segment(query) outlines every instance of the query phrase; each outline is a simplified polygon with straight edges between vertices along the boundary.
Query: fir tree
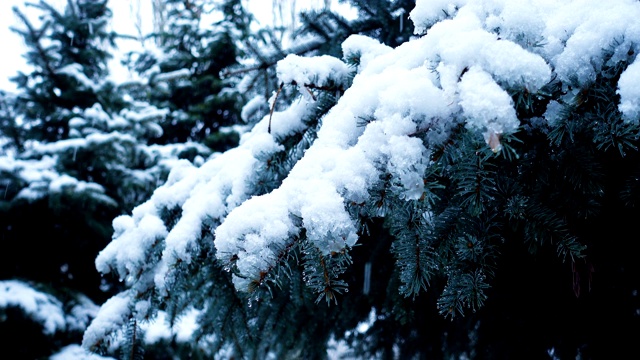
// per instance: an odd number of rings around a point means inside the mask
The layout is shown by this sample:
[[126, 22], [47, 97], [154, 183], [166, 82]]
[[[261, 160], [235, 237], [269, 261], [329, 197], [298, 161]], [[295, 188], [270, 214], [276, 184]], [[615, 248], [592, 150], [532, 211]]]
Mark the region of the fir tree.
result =
[[[341, 57], [292, 51], [257, 59], [258, 69], [277, 76], [276, 86], [266, 87], [271, 109], [242, 138], [239, 145], [198, 166], [175, 167], [166, 183], [132, 213], [114, 219], [115, 237], [95, 261], [101, 273], [114, 273], [124, 280], [127, 288], [107, 301], [85, 334], [83, 347], [100, 353], [135, 346], [134, 325], [150, 322], [162, 313], [174, 325], [184, 314], [197, 313], [192, 349], [199, 356], [229, 358], [326, 358], [333, 344], [346, 344], [351, 358], [579, 358], [600, 359], [633, 353], [638, 330], [638, 265], [634, 258], [638, 246], [623, 234], [634, 233], [633, 219], [637, 218], [639, 93], [634, 81], [640, 74], [636, 57], [640, 37], [629, 26], [640, 13], [638, 2], [621, 0], [601, 5], [572, 2], [524, 7], [509, 1], [438, 3], [418, 0], [411, 13], [416, 39], [383, 35], [383, 40], [355, 34], [343, 40]], [[385, 30], [397, 23], [393, 16], [383, 16]], [[243, 114], [250, 114], [259, 101], [247, 103]], [[385, 14], [397, 13], [391, 2], [386, 3]], [[376, 5], [367, 8], [374, 19]]]
[[[168, 111], [140, 101], [136, 101], [121, 87], [109, 81], [107, 63], [115, 35], [107, 30], [110, 14], [106, 1], [73, 0], [61, 12], [44, 1], [29, 5], [40, 11], [40, 24], [35, 24], [17, 8], [13, 10], [21, 23], [13, 30], [23, 38], [27, 46], [26, 61], [34, 69], [29, 73], [19, 73], [14, 79], [18, 89], [15, 94], [2, 93], [0, 140], [3, 151], [0, 157], [0, 235], [4, 249], [0, 254], [0, 315], [3, 319], [1, 329], [12, 349], [28, 358], [47, 356], [66, 345], [79, 342], [86, 326], [97, 310], [93, 302], [103, 302], [118, 287], [116, 279], [104, 278], [95, 272], [94, 257], [107, 244], [113, 232], [111, 222], [115, 216], [128, 212], [149, 196], [154, 189], [165, 181], [171, 168], [189, 159], [201, 162], [211, 151], [196, 143], [186, 144], [151, 145], [150, 141], [162, 135], [162, 129], [158, 124]], [[59, 313], [63, 320], [51, 327], [38, 310], [11, 299], [16, 291], [26, 293], [25, 303], [51, 304], [51, 317]], [[25, 338], [33, 341], [10, 341]]]
[[25, 136], [29, 139], [43, 141], [53, 141], [66, 138], [69, 130], [67, 124], [72, 115], [71, 110], [76, 107], [83, 109], [101, 101], [110, 101], [98, 97], [97, 89], [106, 75], [106, 62], [109, 58], [108, 46], [113, 45], [113, 34], [107, 31], [109, 12], [106, 1], [71, 1], [62, 14], [44, 0], [30, 5], [47, 14], [38, 28], [18, 9], [14, 7], [14, 12], [23, 25], [12, 29], [23, 38], [29, 52], [25, 56], [28, 64], [34, 67], [34, 71], [29, 74], [19, 73], [14, 80], [20, 90], [24, 90], [24, 94], [17, 98], [17, 111], [22, 114], [29, 130]]
[[[218, 4], [208, 0], [192, 1], [173, 0], [166, 2], [163, 6], [164, 25], [160, 32], [152, 35], [158, 46], [154, 51], [136, 52], [130, 53], [128, 63], [131, 69], [148, 79], [148, 85], [138, 89], [136, 98], [170, 110], [162, 122], [163, 134], [153, 142], [161, 144], [192, 141], [202, 143], [218, 152], [237, 145], [238, 133], [231, 127], [239, 123], [240, 97], [235, 93], [229, 91], [232, 85], [220, 77], [221, 70], [238, 63], [237, 37], [246, 34], [248, 25], [235, 20], [248, 18], [248, 14], [244, 13], [239, 1], [228, 1]], [[210, 21], [212, 13], [223, 15], [223, 19], [211, 24], [205, 22]]]
[[[13, 30], [23, 37], [28, 50], [24, 57], [34, 70], [29, 74], [19, 73], [14, 80], [19, 88], [15, 95], [4, 94], [5, 119], [11, 125], [3, 129], [3, 135], [11, 140], [10, 157], [3, 156], [4, 203], [3, 228], [4, 240], [10, 248], [3, 252], [2, 278], [12, 275], [35, 280], [58, 282], [62, 277], [66, 281], [84, 283], [98, 280], [95, 275], [85, 271], [76, 272], [75, 262], [83, 263], [77, 269], [87, 269], [92, 262], [83, 258], [71, 259], [54, 239], [67, 239], [71, 248], [89, 247], [89, 253], [96, 251], [110, 235], [108, 220], [118, 213], [116, 202], [105, 194], [104, 187], [92, 182], [91, 176], [80, 177], [65, 167], [63, 158], [56, 158], [55, 154], [67, 152], [70, 157], [83, 152], [77, 146], [69, 145], [69, 137], [75, 137], [71, 125], [78, 122], [72, 120], [95, 104], [117, 102], [109, 99], [111, 91], [104, 82], [108, 53], [106, 49], [112, 38], [106, 30], [109, 12], [105, 1], [99, 2], [73, 1], [62, 13], [43, 1], [32, 5], [42, 12], [42, 22], [37, 27], [16, 7], [14, 11], [21, 24]], [[44, 239], [37, 250], [27, 243], [16, 240], [23, 239]], [[67, 262], [72, 273], [61, 273], [60, 267]], [[74, 166], [85, 170], [91, 166], [83, 162]], [[34, 219], [40, 219], [40, 226], [33, 226]], [[101, 239], [92, 243], [86, 239]], [[26, 266], [34, 263], [40, 266]]]
[[[268, 100], [273, 92], [278, 92], [278, 98], [291, 100], [294, 94], [287, 95], [290, 89], [282, 87], [276, 75], [275, 68], [276, 63], [289, 55], [309, 56], [326, 55], [341, 57], [341, 44], [349, 36], [355, 34], [369, 35], [390, 46], [396, 46], [409, 39], [413, 29], [412, 25], [408, 20], [408, 13], [413, 5], [414, 1], [386, 1], [352, 1], [351, 3], [360, 15], [358, 19], [350, 21], [339, 14], [326, 7], [322, 10], [308, 11], [300, 14], [300, 24], [292, 29], [273, 27], [265, 27], [256, 32], [248, 33], [249, 25], [242, 21], [238, 27], [243, 35], [239, 40], [238, 45], [244, 57], [241, 64], [228, 66], [221, 74], [226, 78], [241, 78], [237, 90], [247, 99], [257, 99], [249, 95], [262, 96]], [[245, 110], [248, 115], [257, 109], [253, 106], [249, 106]], [[237, 1], [229, 1], [228, 9]]]

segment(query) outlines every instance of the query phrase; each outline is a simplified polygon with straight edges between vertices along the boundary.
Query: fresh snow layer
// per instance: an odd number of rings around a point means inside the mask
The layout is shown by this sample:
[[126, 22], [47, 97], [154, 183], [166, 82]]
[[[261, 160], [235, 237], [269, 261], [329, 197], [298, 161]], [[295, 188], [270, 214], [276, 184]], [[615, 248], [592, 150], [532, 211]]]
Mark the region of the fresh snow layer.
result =
[[121, 331], [123, 327], [127, 322], [131, 314], [129, 303], [129, 292], [122, 292], [107, 300], [101, 307], [96, 317], [85, 331], [82, 342], [82, 347], [91, 350], [97, 344], [101, 342], [111, 334]]
[[16, 280], [5, 280], [0, 282], [0, 308], [13, 307], [19, 308], [28, 316], [36, 322], [42, 325], [44, 334], [48, 335], [52, 335], [59, 331], [83, 331], [98, 312], [98, 308], [89, 298], [82, 296], [77, 297], [75, 303], [71, 307], [66, 314], [62, 302], [50, 294], [38, 290], [27, 283]]
[[627, 68], [621, 75], [618, 83], [620, 99], [619, 110], [623, 113], [625, 120], [637, 123], [640, 116], [640, 61], [636, 60], [630, 65]]
[[60, 351], [53, 355], [48, 358], [51, 360], [115, 360], [114, 358], [101, 356], [90, 352], [80, 346], [81, 345], [73, 344], [64, 347]]
[[20, 308], [35, 321], [42, 324], [44, 334], [52, 335], [59, 330], [64, 330], [66, 327], [65, 315], [60, 301], [48, 294], [36, 290], [27, 284], [23, 282], [15, 280], [8, 280], [4, 281], [0, 281], [0, 308], [5, 308], [11, 306]]
[[[300, 231], [297, 219], [301, 219], [308, 238], [325, 255], [354, 245], [358, 240], [356, 225], [344, 206], [347, 202], [363, 203], [382, 173], [388, 172], [406, 199], [419, 199], [424, 191], [423, 179], [433, 147], [445, 142], [451, 127], [462, 125], [485, 136], [488, 143], [498, 135], [514, 132], [520, 126], [510, 94], [514, 91], [536, 92], [554, 79], [574, 88], [590, 83], [599, 69], [640, 51], [640, 2], [629, 0], [599, 2], [584, 0], [553, 1], [549, 0], [418, 0], [410, 16], [420, 36], [393, 49], [361, 35], [350, 36], [343, 44], [344, 59], [359, 59], [357, 68], [351, 69], [342, 61], [327, 56], [308, 58], [289, 56], [277, 65], [279, 80], [286, 86], [297, 84], [301, 95], [288, 109], [267, 115], [242, 137], [239, 147], [215, 156], [198, 168], [185, 162], [174, 167], [167, 183], [156, 190], [151, 198], [128, 215], [114, 220], [115, 238], [100, 254], [95, 262], [100, 272], [115, 272], [139, 293], [152, 289], [162, 296], [170, 289], [177, 263], [192, 261], [191, 256], [201, 247], [214, 246], [218, 260], [225, 266], [235, 265], [241, 276], [233, 277], [237, 290], [247, 290], [248, 282], [275, 267], [280, 254]], [[255, 197], [252, 183], [265, 169], [266, 159], [284, 148], [278, 141], [287, 136], [302, 133], [307, 127], [301, 120], [315, 106], [309, 90], [332, 84], [346, 84], [352, 70], [356, 73], [349, 88], [321, 122], [317, 138], [275, 191]], [[640, 66], [637, 62], [628, 67], [619, 81], [620, 109], [628, 121], [637, 121], [640, 110]], [[119, 307], [107, 302], [94, 327], [104, 327], [99, 333], [108, 334], [111, 307], [119, 311], [126, 302], [120, 295], [114, 298]], [[562, 104], [551, 101], [544, 118], [551, 126], [557, 120]], [[246, 121], [266, 100], [262, 97], [251, 100], [242, 116]], [[169, 210], [178, 221], [170, 227], [162, 220]], [[213, 235], [213, 242], [202, 242], [203, 234]], [[604, 50], [612, 55], [605, 59]]]

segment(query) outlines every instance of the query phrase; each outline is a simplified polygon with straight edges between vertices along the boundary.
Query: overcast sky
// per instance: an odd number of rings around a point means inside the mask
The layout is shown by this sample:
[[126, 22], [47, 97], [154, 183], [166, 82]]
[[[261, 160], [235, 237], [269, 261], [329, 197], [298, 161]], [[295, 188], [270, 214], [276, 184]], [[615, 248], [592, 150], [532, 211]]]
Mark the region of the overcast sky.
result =
[[[13, 76], [20, 70], [27, 72], [29, 70], [22, 55], [25, 50], [24, 46], [19, 36], [9, 30], [10, 26], [18, 25], [19, 21], [15, 16], [12, 10], [12, 6], [17, 6], [21, 9], [25, 9], [24, 5], [27, 0], [0, 0], [0, 45], [3, 50], [0, 59], [0, 89], [15, 90], [15, 85], [7, 79]], [[138, 3], [131, 0], [110, 0], [109, 3], [113, 11], [113, 26], [117, 32], [132, 35], [136, 34], [135, 19], [131, 14], [131, 4]], [[274, 11], [273, 0], [244, 0], [247, 7], [262, 25], [273, 22]], [[289, 2], [280, 0], [280, 3], [296, 5], [296, 11], [324, 5], [324, 0], [291, 0]], [[332, 8], [342, 12], [347, 18], [355, 15], [348, 5], [338, 3], [338, 0], [331, 0]], [[113, 60], [111, 66], [113, 75], [117, 80], [127, 76], [126, 71], [118, 67], [118, 60]], [[141, 19], [143, 28], [149, 31], [152, 27], [151, 16], [143, 16]], [[120, 51], [125, 51], [140, 45], [129, 43], [119, 43]], [[68, 0], [47, 0], [51, 5], [58, 6], [62, 9]], [[150, 0], [140, 0], [143, 12], [150, 10]], [[32, 20], [36, 20], [37, 13], [26, 8], [26, 13], [33, 12]], [[28, 0], [34, 3], [38, 0]], [[285, 7], [284, 12], [290, 11]]]

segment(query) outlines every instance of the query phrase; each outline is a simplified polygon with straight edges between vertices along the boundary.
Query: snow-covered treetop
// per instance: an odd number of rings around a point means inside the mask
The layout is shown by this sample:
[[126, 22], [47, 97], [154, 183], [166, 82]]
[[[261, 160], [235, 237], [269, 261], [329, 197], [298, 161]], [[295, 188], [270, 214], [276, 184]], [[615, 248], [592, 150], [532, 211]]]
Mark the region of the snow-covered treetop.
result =
[[[157, 189], [151, 198], [128, 215], [114, 220], [115, 237], [96, 259], [97, 269], [103, 273], [116, 272], [138, 294], [151, 292], [165, 297], [179, 276], [180, 264], [191, 262], [197, 252], [210, 247], [222, 265], [232, 270], [235, 289], [246, 292], [280, 264], [282, 253], [303, 233], [323, 257], [352, 248], [359, 241], [359, 221], [349, 211], [348, 204], [365, 204], [371, 200], [371, 190], [386, 176], [405, 200], [422, 199], [427, 191], [424, 176], [431, 165], [432, 152], [446, 141], [453, 129], [463, 127], [483, 136], [493, 152], [500, 152], [500, 139], [516, 131], [520, 125], [512, 96], [515, 91], [535, 94], [552, 81], [560, 81], [569, 102], [579, 88], [588, 86], [603, 67], [626, 59], [640, 50], [640, 2], [629, 0], [596, 2], [586, 0], [562, 1], [463, 0], [453, 1], [419, 0], [410, 15], [419, 36], [393, 49], [358, 34], [343, 43], [344, 62], [332, 57], [287, 57], [278, 64], [278, 78], [285, 86], [298, 85], [301, 96], [287, 109], [266, 116], [249, 132], [243, 135], [239, 147], [214, 157], [198, 168], [186, 163], [174, 168], [166, 184]], [[309, 125], [302, 120], [314, 110], [315, 96], [307, 96], [328, 84], [348, 84], [355, 71], [351, 85], [322, 119], [315, 140], [275, 189], [259, 196], [254, 185], [275, 154], [284, 150], [284, 138], [305, 132]], [[631, 123], [639, 120], [640, 68], [635, 62], [623, 73], [619, 83], [620, 109]], [[108, 331], [101, 329], [99, 320], [87, 330], [85, 346]], [[179, 214], [176, 223], [167, 222], [167, 210]], [[131, 292], [129, 311], [135, 307], [137, 295]], [[204, 241], [204, 233], [213, 233], [213, 243]], [[356, 68], [346, 65], [356, 58]], [[605, 58], [604, 51], [614, 55]]]

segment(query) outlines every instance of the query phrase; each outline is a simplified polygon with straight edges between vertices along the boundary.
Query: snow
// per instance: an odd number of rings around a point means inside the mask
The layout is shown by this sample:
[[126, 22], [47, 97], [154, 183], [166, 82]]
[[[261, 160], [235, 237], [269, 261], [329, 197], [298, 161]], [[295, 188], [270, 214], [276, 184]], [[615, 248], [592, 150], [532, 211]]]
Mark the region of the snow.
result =
[[300, 86], [308, 86], [323, 87], [332, 85], [339, 86], [345, 86], [348, 80], [350, 71], [347, 65], [338, 59], [327, 55], [316, 57], [304, 57], [293, 54], [291, 54], [278, 62], [276, 69], [278, 78], [282, 83], [289, 84], [297, 84]]
[[156, 75], [153, 79], [154, 81], [159, 82], [165, 82], [174, 81], [178, 79], [184, 78], [188, 78], [191, 74], [191, 71], [188, 69], [181, 69], [170, 72], [164, 73], [163, 73]]
[[[345, 340], [336, 341], [334, 335], [332, 335], [327, 344], [328, 349], [327, 354], [328, 359], [334, 360], [345, 359], [356, 359], [353, 353], [353, 350]], [[354, 334], [366, 334], [369, 329], [373, 326], [377, 319], [376, 310], [372, 308], [366, 321], [359, 322], [357, 326], [353, 329], [346, 331], [344, 337], [348, 338]]]
[[[117, 296], [104, 303], [97, 318], [86, 330], [81, 347], [75, 344], [60, 352], [68, 356], [76, 355], [78, 359], [83, 359], [87, 354], [85, 349], [89, 349], [108, 334], [112, 333], [110, 348], [116, 348], [119, 342], [123, 341], [124, 331], [123, 325], [126, 324], [131, 314], [127, 301], [123, 296]], [[198, 328], [196, 320], [201, 311], [191, 308], [186, 311], [171, 326], [167, 313], [159, 310], [156, 315], [147, 320], [142, 320], [138, 322], [141, 332], [144, 336], [144, 343], [150, 345], [165, 340], [184, 343], [192, 341], [193, 332]], [[136, 311], [143, 314], [148, 312], [137, 305]], [[94, 360], [94, 358], [87, 357], [86, 360]]]
[[620, 0], [603, 3], [584, 0], [577, 0], [559, 6], [549, 20], [543, 35], [549, 44], [545, 45], [545, 49], [560, 78], [565, 81], [578, 80], [581, 85], [595, 80], [595, 74], [603, 65], [603, 50], [612, 50], [616, 55], [612, 60], [620, 60], [620, 56], [625, 56], [631, 48], [638, 52], [638, 42], [640, 38], [640, 28], [635, 20], [640, 16], [640, 10], [636, 1], [630, 0]]
[[96, 317], [85, 331], [82, 342], [83, 349], [91, 349], [97, 344], [104, 341], [110, 333], [114, 333], [122, 329], [123, 325], [126, 324], [131, 313], [129, 305], [128, 292], [123, 292], [106, 301], [101, 307]]
[[81, 181], [67, 175], [58, 173], [55, 169], [56, 161], [56, 156], [45, 156], [36, 160], [27, 160], [15, 159], [8, 157], [0, 157], [0, 170], [10, 173], [25, 182], [26, 186], [22, 188], [15, 198], [30, 201], [35, 201], [50, 194], [62, 193], [83, 192], [89, 192], [94, 199], [98, 199], [111, 205], [114, 201], [104, 195], [104, 188], [98, 184]]
[[422, 1], [416, 1], [416, 5], [409, 15], [414, 24], [414, 32], [417, 34], [422, 34], [432, 25], [454, 15], [457, 9], [469, 2], [466, 0], [459, 0], [455, 1], [445, 0], [438, 0], [426, 1]]
[[183, 315], [179, 318], [173, 326], [170, 326], [167, 314], [163, 311], [159, 311], [155, 319], [149, 322], [141, 324], [141, 328], [144, 332], [144, 341], [148, 344], [152, 344], [164, 340], [170, 340], [174, 339], [178, 342], [191, 342], [194, 331], [198, 328], [196, 320], [200, 313], [200, 312], [194, 309], [190, 309]]
[[[146, 216], [141, 219], [138, 227], [134, 228], [130, 218], [120, 216], [113, 220], [114, 236], [122, 236], [123, 240], [128, 243], [126, 251], [119, 251], [120, 249], [113, 246], [103, 250], [104, 256], [108, 256], [115, 257], [119, 265], [127, 267], [117, 269], [119, 274], [134, 273], [140, 268], [145, 266], [147, 253], [143, 250], [156, 244], [157, 240], [166, 236], [167, 231], [163, 223], [158, 217]], [[99, 261], [96, 261], [96, 268], [103, 273], [109, 272], [109, 265]]]
[[87, 297], [83, 295], [77, 295], [75, 303], [68, 312], [65, 318], [68, 330], [77, 331], [84, 331], [96, 316], [100, 308]]
[[488, 73], [475, 66], [462, 76], [459, 87], [460, 95], [461, 99], [460, 104], [466, 119], [466, 126], [474, 129], [497, 134], [507, 133], [511, 133], [515, 131], [519, 125], [519, 121], [516, 114], [511, 97], [496, 83]]
[[640, 119], [640, 80], [640, 61], [636, 60], [630, 65], [627, 68], [621, 75], [618, 84], [618, 93], [620, 96], [619, 110], [623, 113], [625, 120], [637, 123]]
[[361, 68], [367, 68], [370, 61], [384, 54], [391, 52], [392, 48], [383, 44], [376, 40], [366, 36], [360, 35], [352, 35], [343, 42], [342, 46], [343, 56], [345, 59], [358, 58]]
[[11, 306], [20, 308], [35, 321], [39, 323], [43, 326], [43, 333], [50, 335], [66, 328], [65, 315], [62, 307], [62, 303], [51, 295], [38, 291], [24, 282], [15, 280], [0, 281], [0, 308], [5, 308]]
[[[259, 170], [256, 166], [259, 158], [265, 159], [275, 152], [279, 151], [283, 148], [275, 142], [274, 137], [286, 135], [304, 128], [301, 121], [302, 115], [311, 109], [309, 102], [301, 101], [284, 112], [276, 112], [273, 116], [274, 127], [273, 134], [266, 134], [266, 124], [264, 120], [249, 133], [243, 135], [240, 146], [210, 160], [198, 169], [185, 160], [174, 167], [165, 185], [157, 189], [148, 201], [134, 209], [132, 215], [118, 218], [114, 225], [116, 232], [114, 239], [97, 257], [96, 265], [101, 272], [117, 271], [120, 277], [124, 279], [142, 269], [151, 269], [152, 265], [144, 262], [140, 254], [145, 254], [154, 243], [141, 235], [147, 233], [162, 241], [162, 257], [155, 271], [155, 283], [158, 290], [162, 292], [166, 291], [166, 283], [171, 281], [170, 270], [179, 261], [191, 262], [190, 252], [202, 230], [202, 224], [205, 219], [221, 219], [233, 208], [248, 198], [246, 179], [254, 177]], [[150, 223], [161, 225], [159, 209], [165, 208], [172, 209], [180, 207], [182, 216], [171, 231], [164, 237], [155, 225], [150, 227]], [[145, 283], [138, 286], [150, 286]]]
[[[405, 199], [419, 199], [425, 191], [423, 179], [432, 149], [444, 143], [450, 130], [460, 125], [481, 134], [493, 151], [499, 151], [499, 136], [515, 132], [520, 126], [511, 96], [512, 90], [534, 93], [555, 78], [567, 85], [587, 85], [601, 67], [624, 58], [630, 52], [638, 53], [640, 7], [637, 1], [619, 0], [598, 3], [584, 0], [563, 1], [491, 0], [443, 1], [418, 0], [410, 16], [420, 36], [394, 49], [360, 35], [350, 37], [343, 43], [344, 61], [327, 56], [306, 58], [290, 55], [276, 65], [280, 82], [297, 85], [300, 95], [288, 109], [264, 116], [250, 131], [242, 135], [239, 147], [211, 157], [200, 168], [183, 161], [175, 165], [166, 183], [130, 214], [114, 220], [115, 238], [99, 255], [95, 264], [101, 272], [115, 272], [140, 294], [151, 289], [161, 296], [169, 293], [178, 263], [192, 261], [192, 254], [202, 246], [215, 246], [217, 259], [225, 266], [235, 265], [240, 276], [234, 275], [234, 284], [239, 291], [247, 291], [249, 283], [277, 266], [280, 250], [288, 247], [301, 230], [296, 219], [300, 219], [308, 237], [323, 255], [330, 254], [358, 244], [357, 225], [345, 208], [346, 203], [365, 201], [383, 173], [391, 173], [393, 184], [401, 190]], [[322, 119], [317, 138], [276, 190], [255, 197], [252, 183], [265, 169], [267, 159], [285, 148], [278, 141], [290, 135], [303, 133], [307, 126], [302, 120], [316, 104], [313, 97], [308, 96], [311, 85], [319, 87], [334, 83], [345, 86], [353, 71], [358, 72], [338, 102]], [[637, 121], [640, 108], [639, 66], [636, 61], [624, 71], [619, 83], [620, 109], [628, 121]], [[132, 295], [121, 294], [106, 303], [85, 337], [87, 345], [115, 329], [122, 321], [128, 297]], [[543, 118], [553, 127], [563, 104], [551, 101]], [[243, 111], [244, 120], [266, 103], [264, 98], [254, 98]], [[173, 228], [164, 226], [162, 211], [174, 210], [179, 218]], [[203, 232], [215, 234], [213, 244], [199, 242]], [[358, 57], [358, 69], [351, 69], [345, 62]], [[610, 59], [603, 56], [603, 49], [612, 53]]]
[[75, 187], [79, 182], [77, 179], [63, 173], [61, 176], [54, 180], [50, 182], [49, 187], [49, 191], [54, 192], [61, 192], [66, 188]]
[[[640, 26], [635, 20], [640, 14], [640, 9], [634, 0], [619, 0], [604, 2], [596, 2], [588, 0], [559, 1], [503, 0], [475, 0], [455, 1], [440, 0], [436, 1], [417, 1], [416, 6], [410, 15], [416, 26], [416, 33], [424, 33], [426, 27], [441, 21], [429, 30], [429, 36], [441, 26], [448, 27], [449, 22], [456, 22], [458, 28], [460, 20], [474, 22], [490, 33], [496, 32], [503, 40], [508, 40], [542, 56], [556, 73], [559, 79], [567, 82], [578, 81], [582, 85], [594, 80], [595, 73], [603, 64], [603, 50], [610, 50], [614, 55], [611, 61], [620, 61], [630, 49], [637, 53], [640, 36]], [[508, 66], [518, 63], [523, 66], [533, 64], [531, 60], [523, 59], [519, 56], [512, 56], [497, 49], [479, 47], [482, 42], [476, 42], [474, 47], [472, 38], [458, 37], [444, 43], [453, 49], [462, 47], [465, 51], [480, 50], [479, 54], [486, 53], [493, 54], [502, 58]], [[509, 77], [516, 80], [512, 73]]]
[[102, 84], [97, 83], [94, 81], [89, 79], [82, 71], [82, 65], [75, 63], [74, 64], [70, 64], [61, 68], [57, 70], [57, 73], [67, 75], [76, 79], [82, 85], [97, 92]]
[[[156, 121], [165, 118], [169, 111], [168, 109], [159, 109], [154, 106], [147, 106], [139, 111], [131, 111], [127, 109], [123, 109], [120, 115], [128, 120], [135, 122]], [[162, 131], [160, 130], [160, 136]]]
[[[50, 336], [62, 331], [84, 331], [97, 314], [100, 308], [84, 295], [77, 295], [71, 303], [71, 307], [66, 314], [63, 305], [60, 301], [50, 294], [37, 290], [26, 282], [15, 280], [0, 281], [0, 308], [13, 307], [18, 307], [35, 322], [41, 324], [43, 333]], [[70, 345], [51, 357], [51, 359], [83, 359], [90, 360], [107, 359], [89, 353], [78, 345]]]
[[268, 103], [262, 95], [257, 95], [247, 102], [242, 109], [241, 114], [241, 119], [246, 123], [251, 123], [253, 118], [257, 118], [261, 119], [268, 111]]
[[49, 357], [50, 360], [115, 360], [114, 358], [108, 357], [104, 357], [90, 352], [84, 349], [80, 345], [74, 344], [63, 347], [58, 353], [56, 353]]

